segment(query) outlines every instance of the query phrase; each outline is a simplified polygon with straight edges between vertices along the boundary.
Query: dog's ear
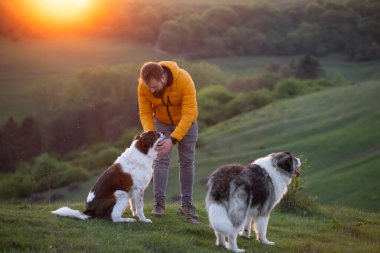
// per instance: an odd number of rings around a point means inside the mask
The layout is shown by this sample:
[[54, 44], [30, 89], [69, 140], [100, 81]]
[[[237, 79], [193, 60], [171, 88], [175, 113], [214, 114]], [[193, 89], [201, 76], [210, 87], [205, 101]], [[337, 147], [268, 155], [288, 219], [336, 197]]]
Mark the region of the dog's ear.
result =
[[278, 167], [282, 168], [284, 170], [290, 173], [292, 172], [293, 160], [292, 156], [288, 154], [286, 154], [286, 155], [279, 159], [278, 164], [277, 162]]

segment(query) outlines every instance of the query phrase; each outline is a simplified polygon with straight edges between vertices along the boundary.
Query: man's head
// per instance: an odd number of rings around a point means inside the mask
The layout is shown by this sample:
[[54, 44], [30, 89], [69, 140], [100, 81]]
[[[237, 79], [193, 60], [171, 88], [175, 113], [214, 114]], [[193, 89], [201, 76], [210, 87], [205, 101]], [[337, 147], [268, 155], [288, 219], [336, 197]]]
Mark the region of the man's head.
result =
[[146, 62], [142, 67], [140, 73], [140, 77], [149, 88], [152, 93], [155, 97], [160, 98], [162, 97], [165, 91], [167, 81], [167, 77], [163, 68], [160, 64], [153, 62]]

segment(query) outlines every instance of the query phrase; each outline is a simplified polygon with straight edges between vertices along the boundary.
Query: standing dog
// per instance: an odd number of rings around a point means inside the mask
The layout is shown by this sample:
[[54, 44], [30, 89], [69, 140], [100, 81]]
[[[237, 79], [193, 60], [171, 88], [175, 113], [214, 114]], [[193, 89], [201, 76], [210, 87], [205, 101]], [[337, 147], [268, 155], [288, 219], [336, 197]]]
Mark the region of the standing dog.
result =
[[134, 222], [136, 219], [126, 218], [121, 218], [129, 202], [133, 216], [137, 216], [141, 222], [146, 222], [151, 223], [151, 220], [146, 218], [143, 212], [143, 201], [144, 191], [151, 180], [153, 172], [153, 162], [156, 157], [157, 153], [155, 149], [158, 143], [165, 138], [163, 133], [158, 133], [154, 131], [149, 131], [136, 136], [133, 141], [130, 147], [125, 150], [117, 159], [113, 165], [111, 166], [100, 176], [88, 195], [86, 205], [86, 209], [83, 213], [77, 210], [73, 210], [67, 207], [63, 207], [51, 212], [57, 215], [76, 218], [84, 220], [90, 218], [109, 218], [114, 222]]
[[[267, 240], [266, 235], [269, 218], [271, 210], [276, 206], [287, 191], [287, 187], [291, 182], [293, 175], [299, 176], [299, 172], [296, 168], [300, 166], [301, 162], [289, 152], [281, 152], [271, 154], [265, 157], [257, 159], [252, 163], [245, 166], [238, 164], [225, 165], [219, 168], [210, 175], [207, 184], [206, 206], [210, 223], [216, 235], [216, 246], [223, 245], [228, 249], [237, 252], [244, 252], [244, 250], [237, 248], [237, 236], [240, 230], [245, 226], [245, 228], [240, 234], [249, 238], [251, 227], [251, 222], [253, 219], [257, 239], [262, 243], [268, 245], [273, 245], [274, 243]], [[228, 237], [228, 243], [226, 242], [225, 237]]]

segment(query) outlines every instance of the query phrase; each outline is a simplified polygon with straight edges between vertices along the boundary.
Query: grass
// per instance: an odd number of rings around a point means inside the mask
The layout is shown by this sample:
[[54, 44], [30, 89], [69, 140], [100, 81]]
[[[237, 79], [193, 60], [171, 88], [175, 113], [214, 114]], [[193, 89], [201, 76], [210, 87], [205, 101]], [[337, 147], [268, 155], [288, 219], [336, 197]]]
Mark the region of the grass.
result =
[[[202, 252], [206, 253], [229, 252], [214, 245], [215, 237], [212, 230], [209, 226], [206, 212], [202, 203], [197, 204], [200, 214], [201, 225], [194, 225], [187, 222], [179, 213], [177, 205], [169, 205], [163, 218], [149, 217], [151, 206], [147, 205], [145, 209], [147, 216], [152, 219], [153, 224], [135, 223], [115, 224], [105, 220], [95, 220], [82, 221], [55, 216], [49, 213], [64, 204], [80, 210], [84, 209], [84, 204], [76, 203], [58, 203], [47, 205], [33, 205], [0, 203], [0, 244], [3, 252], [131, 252], [135, 253], [146, 252], [164, 253], [171, 252]], [[253, 239], [238, 238], [238, 246], [249, 252], [279, 252], [283, 253], [308, 252], [378, 252], [380, 240], [380, 214], [361, 212], [353, 209], [324, 207], [320, 215], [305, 217], [275, 211], [272, 213], [268, 228], [268, 239], [276, 242], [275, 246], [263, 246]], [[125, 217], [130, 217], [129, 209]]]

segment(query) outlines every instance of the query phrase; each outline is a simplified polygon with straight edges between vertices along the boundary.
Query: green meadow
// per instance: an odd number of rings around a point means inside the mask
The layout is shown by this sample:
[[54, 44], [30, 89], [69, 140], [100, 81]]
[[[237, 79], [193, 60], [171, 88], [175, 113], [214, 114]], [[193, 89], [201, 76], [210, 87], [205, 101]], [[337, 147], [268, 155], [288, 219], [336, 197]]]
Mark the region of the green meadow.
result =
[[[80, 210], [84, 209], [84, 204], [70, 202], [40, 205], [21, 205], [0, 203], [0, 236], [2, 252], [129, 252], [133, 253], [154, 252], [158, 253], [179, 252], [188, 253], [199, 252], [206, 253], [229, 252], [222, 248], [215, 246], [215, 237], [213, 231], [208, 224], [207, 216], [203, 204], [198, 204], [201, 224], [195, 225], [188, 222], [179, 213], [178, 206], [173, 204], [168, 206], [165, 216], [161, 218], [151, 217], [153, 224], [137, 223], [122, 223], [116, 224], [106, 220], [97, 219], [82, 221], [56, 216], [49, 212], [65, 204]], [[345, 252], [350, 253], [365, 252], [372, 253], [379, 252], [380, 224], [380, 215], [375, 213], [367, 213], [340, 207], [333, 208], [323, 208], [320, 214], [306, 217], [287, 213], [273, 212], [268, 227], [268, 239], [275, 242], [275, 246], [266, 246], [262, 245], [252, 238], [248, 239], [238, 238], [238, 247], [245, 249], [247, 253], [262, 252], [274, 253]], [[147, 204], [145, 210], [146, 214], [151, 210], [152, 206]], [[125, 216], [130, 217], [129, 209]]]

